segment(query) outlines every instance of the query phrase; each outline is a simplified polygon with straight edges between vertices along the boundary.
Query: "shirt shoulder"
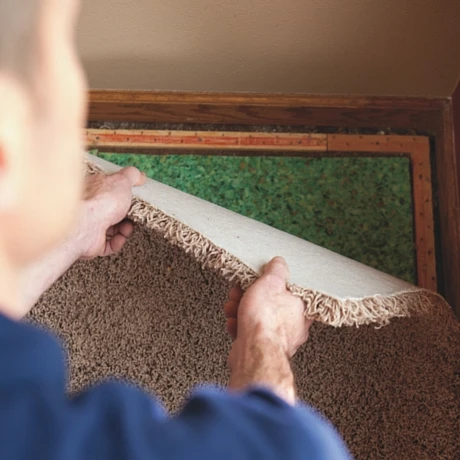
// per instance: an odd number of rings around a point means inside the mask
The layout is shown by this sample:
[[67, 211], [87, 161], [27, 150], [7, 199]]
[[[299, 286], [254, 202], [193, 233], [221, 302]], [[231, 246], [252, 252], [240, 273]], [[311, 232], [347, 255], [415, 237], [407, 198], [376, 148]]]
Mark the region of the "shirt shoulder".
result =
[[0, 391], [5, 390], [12, 385], [40, 385], [51, 384], [54, 388], [57, 384], [63, 392], [65, 388], [65, 355], [60, 343], [46, 330], [25, 322], [16, 322], [0, 314]]

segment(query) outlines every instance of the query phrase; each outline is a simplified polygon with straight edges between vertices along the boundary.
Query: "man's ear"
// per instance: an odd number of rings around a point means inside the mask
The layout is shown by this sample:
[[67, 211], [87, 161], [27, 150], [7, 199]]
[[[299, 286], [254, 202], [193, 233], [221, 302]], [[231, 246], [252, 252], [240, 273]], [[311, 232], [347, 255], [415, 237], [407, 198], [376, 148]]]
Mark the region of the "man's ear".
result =
[[13, 210], [20, 198], [21, 191], [28, 174], [27, 168], [31, 166], [26, 157], [31, 153], [31, 110], [30, 101], [24, 88], [13, 79], [0, 73], [0, 214], [7, 213]]

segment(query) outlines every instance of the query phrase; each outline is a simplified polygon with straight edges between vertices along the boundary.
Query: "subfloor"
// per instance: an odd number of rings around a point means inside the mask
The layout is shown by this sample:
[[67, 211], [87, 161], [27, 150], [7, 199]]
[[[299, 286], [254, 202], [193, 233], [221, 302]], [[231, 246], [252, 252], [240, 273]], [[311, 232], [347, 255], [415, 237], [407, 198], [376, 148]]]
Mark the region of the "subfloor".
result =
[[[157, 395], [171, 411], [177, 410], [190, 390], [199, 383], [213, 383], [224, 386], [229, 378], [226, 363], [230, 342], [225, 331], [225, 320], [222, 309], [229, 287], [225, 281], [213, 272], [203, 269], [194, 259], [153, 232], [138, 227], [133, 237], [120, 255], [77, 264], [44, 295], [29, 319], [51, 329], [62, 339], [69, 354], [70, 392], [79, 392], [86, 386], [108, 377], [125, 378]], [[320, 324], [313, 325], [308, 343], [296, 355], [293, 365], [300, 399], [315, 406], [336, 425], [356, 459], [415, 460], [449, 459], [458, 460], [460, 449], [460, 330], [449, 309], [441, 305], [425, 316], [393, 320], [389, 325], [379, 329], [372, 326], [336, 329]]]
[[149, 177], [295, 235], [412, 283], [416, 283], [411, 186], [409, 160], [405, 158], [349, 158], [249, 157], [222, 156], [170, 155], [153, 156], [130, 154], [106, 154], [93, 152], [106, 159], [122, 166], [133, 165], [146, 172]]

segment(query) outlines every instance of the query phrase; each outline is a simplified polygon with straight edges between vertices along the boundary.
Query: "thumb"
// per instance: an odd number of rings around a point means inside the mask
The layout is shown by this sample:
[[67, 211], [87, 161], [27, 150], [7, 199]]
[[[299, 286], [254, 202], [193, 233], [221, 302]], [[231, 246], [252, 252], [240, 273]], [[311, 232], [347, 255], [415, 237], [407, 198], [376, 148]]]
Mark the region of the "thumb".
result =
[[263, 271], [265, 275], [270, 275], [275, 276], [281, 279], [285, 284], [289, 277], [289, 269], [287, 264], [284, 258], [279, 256], [274, 258], [268, 262], [265, 266]]
[[123, 169], [118, 173], [126, 179], [127, 179], [131, 187], [143, 185], [145, 183], [146, 179], [146, 175], [138, 169], [132, 166], [130, 166]]

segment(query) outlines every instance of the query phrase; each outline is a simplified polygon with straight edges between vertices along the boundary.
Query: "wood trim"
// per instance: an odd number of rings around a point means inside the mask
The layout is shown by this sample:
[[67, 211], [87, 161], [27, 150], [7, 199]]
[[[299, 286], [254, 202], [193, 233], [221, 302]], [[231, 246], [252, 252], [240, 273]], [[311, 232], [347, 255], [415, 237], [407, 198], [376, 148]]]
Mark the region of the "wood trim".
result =
[[328, 154], [347, 152], [353, 153], [359, 152], [381, 156], [400, 154], [406, 154], [410, 157], [412, 172], [412, 187], [414, 210], [414, 223], [418, 286], [437, 291], [435, 247], [432, 194], [429, 139], [421, 136], [380, 136], [358, 135], [337, 135], [286, 133], [223, 132], [221, 131], [207, 132], [156, 130], [117, 130], [87, 129], [86, 134], [87, 148], [101, 148], [111, 150], [135, 151], [139, 149], [152, 152], [166, 148], [187, 154], [191, 149], [200, 149], [206, 152], [210, 150], [266, 152], [266, 151], [303, 152], [304, 157], [315, 153]]
[[89, 97], [89, 120], [95, 122], [114, 121], [152, 123], [222, 124], [248, 126], [252, 125], [311, 126], [342, 128], [398, 129], [413, 130], [418, 134], [429, 135], [432, 142], [432, 165], [436, 181], [435, 191], [438, 226], [436, 232], [439, 245], [438, 255], [438, 288], [460, 317], [460, 211], [458, 189], [457, 165], [453, 142], [452, 113], [451, 101], [447, 99], [384, 97], [363, 97], [308, 95], [194, 93], [141, 91], [109, 91], [91, 91]]
[[220, 106], [224, 104], [235, 105], [259, 105], [270, 106], [277, 105], [281, 107], [285, 107], [294, 105], [298, 106], [319, 107], [347, 107], [351, 108], [362, 107], [377, 107], [394, 109], [411, 108], [421, 109], [432, 108], [439, 108], [445, 99], [418, 97], [392, 97], [325, 95], [266, 93], [234, 93], [161, 91], [123, 90], [90, 90], [90, 102], [102, 103], [100, 102], [139, 104], [143, 105], [151, 103], [168, 103], [181, 105], [193, 103], [198, 104], [209, 104]]
[[444, 101], [440, 99], [421, 98], [369, 97], [264, 94], [161, 92], [139, 91], [120, 91], [100, 90], [90, 92], [89, 103], [89, 121], [122, 121], [146, 123], [167, 123], [257, 125], [283, 125], [298, 126], [302, 125], [325, 126], [368, 127], [395, 127], [428, 131], [435, 121]]
[[435, 138], [435, 155], [434, 162], [436, 170], [437, 186], [436, 190], [439, 209], [439, 227], [442, 261], [443, 278], [444, 280], [442, 293], [454, 309], [460, 319], [460, 210], [459, 187], [457, 173], [457, 162], [454, 148], [452, 106], [450, 102], [445, 104], [441, 117], [438, 122]]
[[138, 149], [169, 149], [183, 150], [198, 149], [207, 151], [216, 149], [223, 150], [260, 150], [267, 151], [271, 150], [298, 151], [325, 151], [327, 147], [327, 136], [323, 134], [281, 133], [274, 134], [270, 133], [206, 131], [137, 130], [120, 130], [86, 129], [86, 144], [88, 148], [102, 148], [130, 151]]
[[455, 156], [457, 164], [457, 183], [460, 189], [460, 79], [452, 95], [452, 116], [453, 122], [454, 140]]

